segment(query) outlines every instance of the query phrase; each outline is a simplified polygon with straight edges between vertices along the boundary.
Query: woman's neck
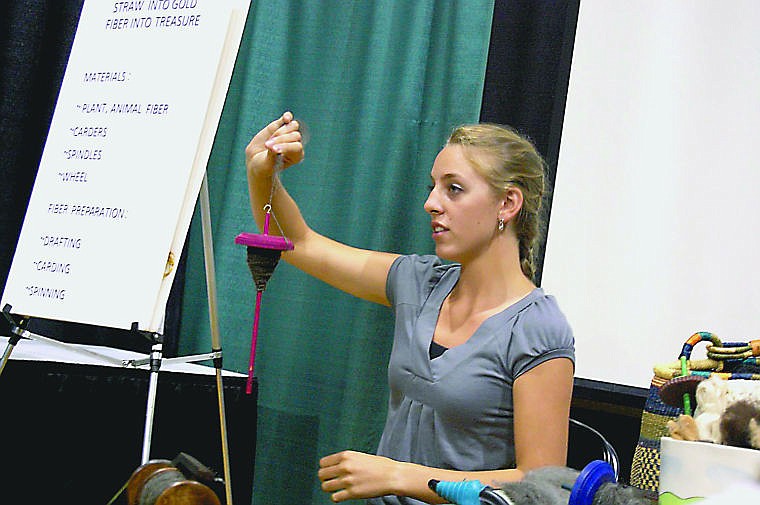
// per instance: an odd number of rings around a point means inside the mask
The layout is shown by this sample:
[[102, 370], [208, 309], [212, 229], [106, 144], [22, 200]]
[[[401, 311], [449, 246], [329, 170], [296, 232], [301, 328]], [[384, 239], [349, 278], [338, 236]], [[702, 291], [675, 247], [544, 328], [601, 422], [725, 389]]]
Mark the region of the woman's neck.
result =
[[494, 247], [469, 262], [462, 263], [460, 277], [457, 284], [449, 295], [450, 301], [467, 306], [474, 312], [478, 312], [503, 309], [522, 298], [535, 289], [535, 284], [522, 273], [521, 264], [517, 247]]
[[518, 259], [507, 262], [503, 259], [490, 264], [483, 262], [471, 262], [462, 265], [460, 276], [456, 284], [443, 302], [435, 330], [434, 341], [446, 347], [453, 347], [466, 342], [483, 322], [490, 317], [501, 312], [529, 294], [536, 286], [522, 273]]

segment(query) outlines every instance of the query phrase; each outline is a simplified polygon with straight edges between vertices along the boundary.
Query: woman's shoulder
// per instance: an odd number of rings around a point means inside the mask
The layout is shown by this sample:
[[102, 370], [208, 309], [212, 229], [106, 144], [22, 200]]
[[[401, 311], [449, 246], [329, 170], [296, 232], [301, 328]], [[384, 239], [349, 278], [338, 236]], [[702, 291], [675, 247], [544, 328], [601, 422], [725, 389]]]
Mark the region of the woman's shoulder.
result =
[[445, 263], [438, 257], [434, 255], [423, 255], [412, 254], [400, 256], [394, 260], [389, 272], [386, 289], [389, 300], [397, 300], [401, 292], [408, 294], [413, 291], [424, 297], [448, 274], [456, 274], [459, 270], [459, 265], [454, 263]]
[[531, 293], [527, 304], [519, 313], [515, 325], [516, 330], [535, 336], [551, 336], [564, 340], [568, 339], [572, 341], [573, 337], [572, 328], [554, 296], [547, 294], [540, 288], [536, 288]]
[[459, 268], [459, 264], [449, 263], [445, 263], [438, 257], [434, 255], [426, 255], [410, 254], [408, 255], [402, 255], [395, 259], [391, 267], [390, 273], [393, 275], [413, 276], [416, 278], [421, 278], [433, 276], [441, 276], [450, 270]]
[[575, 360], [574, 339], [572, 329], [554, 297], [546, 294], [538, 287], [529, 295], [530, 299], [517, 315], [511, 328], [511, 335], [508, 340], [507, 365], [515, 378], [546, 360], [561, 357]]

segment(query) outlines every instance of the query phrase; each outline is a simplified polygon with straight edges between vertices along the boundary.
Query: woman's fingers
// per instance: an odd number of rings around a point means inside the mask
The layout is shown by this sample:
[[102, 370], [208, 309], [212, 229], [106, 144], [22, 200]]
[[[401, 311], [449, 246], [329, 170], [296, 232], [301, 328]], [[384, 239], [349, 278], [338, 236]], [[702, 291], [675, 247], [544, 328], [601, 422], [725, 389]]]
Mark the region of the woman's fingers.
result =
[[318, 477], [321, 482], [326, 482], [335, 478], [339, 476], [340, 474], [339, 470], [335, 467], [328, 467], [326, 468], [321, 468], [318, 472]]
[[264, 144], [267, 148], [275, 152], [279, 153], [284, 146], [288, 144], [297, 144], [294, 148], [300, 149], [304, 146], [301, 145], [302, 138], [301, 133], [297, 130], [293, 130], [295, 131], [279, 132], [267, 140]]
[[321, 489], [326, 492], [330, 492], [330, 493], [344, 489], [346, 486], [342, 480], [338, 478], [333, 478], [335, 479], [324, 480], [321, 485]]
[[277, 155], [282, 155], [285, 167], [298, 163], [303, 160], [304, 156], [302, 137], [297, 120], [293, 120], [288, 123], [284, 124], [278, 128], [272, 136], [264, 142], [264, 146], [271, 152]]
[[292, 114], [288, 112], [284, 114], [279, 118], [271, 122], [263, 131], [269, 135], [269, 138], [277, 137], [298, 130], [300, 125], [299, 125], [298, 121], [294, 120]]
[[290, 111], [286, 111], [283, 115], [269, 123], [262, 131], [267, 133], [270, 136], [274, 135], [276, 132], [284, 126], [292, 122], [293, 116]]
[[343, 481], [343, 477], [350, 475], [350, 469], [345, 467], [347, 453], [345, 451], [333, 454], [321, 458], [319, 462], [320, 468], [318, 471], [318, 477], [322, 483], [322, 489], [327, 492], [337, 491], [346, 487]]
[[282, 116], [272, 121], [253, 136], [248, 146], [252, 148], [255, 146], [263, 146], [265, 142], [280, 133], [281, 134], [291, 130], [281, 128], [286, 127], [293, 121], [293, 115], [289, 112], [285, 112]]
[[298, 121], [294, 120], [292, 113], [288, 111], [268, 124], [253, 137], [246, 148], [246, 162], [248, 169], [255, 173], [265, 173], [270, 170], [277, 155], [282, 155], [283, 167], [287, 167], [299, 163], [304, 157], [302, 138]]

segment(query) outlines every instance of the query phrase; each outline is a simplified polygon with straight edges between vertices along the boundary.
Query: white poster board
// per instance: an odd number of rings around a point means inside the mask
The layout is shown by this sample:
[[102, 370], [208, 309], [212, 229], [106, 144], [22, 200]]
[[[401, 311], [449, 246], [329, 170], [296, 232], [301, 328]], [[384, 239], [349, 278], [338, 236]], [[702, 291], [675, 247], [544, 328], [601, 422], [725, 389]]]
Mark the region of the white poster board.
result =
[[231, 76], [250, 0], [159, 0], [125, 1], [85, 0], [84, 5], [36, 179], [1, 304], [10, 304], [13, 314], [128, 329], [135, 323], [141, 330], [161, 331], [167, 298], [198, 195]]
[[[685, 340], [696, 331], [711, 331], [724, 341], [746, 341], [760, 337], [760, 269], [756, 266], [760, 244], [760, 174], [756, 141], [760, 125], [760, 3], [750, 0], [711, 1], [645, 0], [631, 1], [583, 0], [580, 7], [542, 282], [547, 291], [556, 295], [576, 333], [577, 377], [648, 388], [654, 363], [675, 361]], [[704, 357], [704, 346], [699, 346], [693, 357]]]

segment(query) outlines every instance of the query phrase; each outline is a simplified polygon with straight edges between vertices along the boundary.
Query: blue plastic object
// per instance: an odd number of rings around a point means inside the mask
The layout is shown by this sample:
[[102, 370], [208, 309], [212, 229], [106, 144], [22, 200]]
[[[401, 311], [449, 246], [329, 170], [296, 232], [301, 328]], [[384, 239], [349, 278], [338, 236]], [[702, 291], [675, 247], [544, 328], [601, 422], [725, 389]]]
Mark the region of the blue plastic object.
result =
[[481, 501], [479, 496], [481, 492], [486, 486], [477, 480], [456, 481], [458, 482], [446, 481], [441, 481], [436, 484], [434, 491], [443, 498], [454, 504], [461, 505], [480, 505]]
[[605, 483], [616, 482], [615, 473], [611, 465], [604, 461], [596, 460], [588, 464], [580, 473], [574, 484], [569, 498], [568, 505], [591, 505], [598, 489]]

